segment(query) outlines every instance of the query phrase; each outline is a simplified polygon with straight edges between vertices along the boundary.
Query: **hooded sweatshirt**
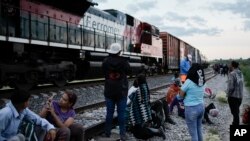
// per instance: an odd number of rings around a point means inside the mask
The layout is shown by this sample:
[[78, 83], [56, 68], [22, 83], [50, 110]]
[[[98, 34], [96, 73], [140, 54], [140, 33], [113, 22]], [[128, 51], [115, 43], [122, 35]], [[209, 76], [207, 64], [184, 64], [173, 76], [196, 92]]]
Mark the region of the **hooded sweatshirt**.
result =
[[238, 69], [234, 69], [229, 75], [228, 81], [227, 94], [228, 97], [233, 97], [242, 99], [243, 95], [243, 76], [241, 71], [237, 68]]
[[105, 84], [104, 93], [105, 97], [115, 100], [119, 100], [120, 98], [124, 96], [126, 97], [128, 92], [128, 84], [127, 75], [128, 75], [130, 71], [130, 67], [128, 62], [126, 59], [119, 56], [111, 55], [104, 59], [102, 66], [104, 75], [105, 77]]

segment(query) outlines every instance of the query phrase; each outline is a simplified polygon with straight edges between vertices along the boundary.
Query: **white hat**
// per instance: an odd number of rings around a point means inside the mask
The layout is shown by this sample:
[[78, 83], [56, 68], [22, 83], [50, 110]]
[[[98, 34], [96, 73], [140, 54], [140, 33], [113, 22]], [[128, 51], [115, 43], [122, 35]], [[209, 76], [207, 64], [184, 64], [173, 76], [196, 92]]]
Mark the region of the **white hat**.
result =
[[121, 45], [118, 43], [112, 43], [109, 50], [108, 49], [108, 53], [113, 54], [118, 54], [121, 50]]
[[191, 60], [192, 62], [192, 57], [189, 53], [187, 56], [190, 62]]

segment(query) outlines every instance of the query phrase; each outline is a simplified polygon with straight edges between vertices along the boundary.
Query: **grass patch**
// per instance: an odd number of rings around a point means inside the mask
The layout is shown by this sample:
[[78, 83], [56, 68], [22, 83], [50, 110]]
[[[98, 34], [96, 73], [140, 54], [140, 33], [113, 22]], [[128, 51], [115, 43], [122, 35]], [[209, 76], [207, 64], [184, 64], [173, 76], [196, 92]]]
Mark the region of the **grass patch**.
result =
[[224, 104], [228, 103], [227, 99], [223, 97], [218, 97], [217, 100], [221, 103], [226, 103]]
[[244, 76], [245, 84], [246, 87], [250, 87], [250, 66], [241, 66], [242, 71]]
[[206, 134], [204, 138], [204, 141], [220, 141], [219, 134], [218, 135], [218, 130], [213, 128], [210, 128]]
[[228, 103], [226, 95], [227, 94], [223, 91], [219, 91], [216, 95], [217, 100], [221, 103]]

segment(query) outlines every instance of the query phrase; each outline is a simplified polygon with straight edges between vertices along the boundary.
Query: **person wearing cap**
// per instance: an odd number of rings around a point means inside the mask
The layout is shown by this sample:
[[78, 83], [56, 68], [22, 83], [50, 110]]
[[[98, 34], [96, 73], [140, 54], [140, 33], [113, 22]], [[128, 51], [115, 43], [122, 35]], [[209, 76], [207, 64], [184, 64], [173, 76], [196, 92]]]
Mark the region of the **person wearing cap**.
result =
[[182, 83], [184, 83], [186, 79], [189, 68], [190, 70], [192, 60], [192, 56], [189, 54], [181, 61], [180, 66], [180, 75]]
[[120, 138], [121, 140], [125, 140], [125, 136], [126, 132], [125, 127], [126, 122], [125, 117], [126, 104], [127, 100], [128, 88], [128, 84], [127, 75], [129, 75], [130, 71], [130, 66], [127, 60], [124, 58], [120, 56], [121, 50], [121, 45], [118, 43], [113, 43], [108, 51], [109, 55], [108, 57], [104, 59], [102, 66], [103, 71], [105, 79], [104, 94], [107, 109], [105, 127], [105, 136], [110, 138], [112, 125], [114, 111], [115, 109], [115, 105], [117, 106], [118, 120], [119, 127], [120, 131]]
[[20, 133], [18, 133], [21, 123], [25, 120], [32, 122], [36, 125], [40, 126], [40, 127], [48, 132], [49, 137], [51, 141], [55, 141], [54, 140], [56, 136], [56, 132], [55, 127], [51, 124], [45, 119], [36, 114], [29, 109], [28, 106], [30, 95], [29, 93], [23, 90], [15, 90], [11, 96], [10, 100], [6, 105], [5, 107], [0, 110], [0, 141], [25, 141], [25, 135]]

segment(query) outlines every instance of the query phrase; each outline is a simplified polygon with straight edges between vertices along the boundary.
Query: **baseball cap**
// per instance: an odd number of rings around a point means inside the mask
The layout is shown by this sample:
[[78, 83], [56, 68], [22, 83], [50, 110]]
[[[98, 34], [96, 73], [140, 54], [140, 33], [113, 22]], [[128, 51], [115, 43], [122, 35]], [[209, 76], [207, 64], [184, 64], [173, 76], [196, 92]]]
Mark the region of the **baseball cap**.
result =
[[118, 54], [121, 50], [121, 45], [118, 43], [112, 43], [109, 50], [108, 49], [108, 53], [113, 54]]

